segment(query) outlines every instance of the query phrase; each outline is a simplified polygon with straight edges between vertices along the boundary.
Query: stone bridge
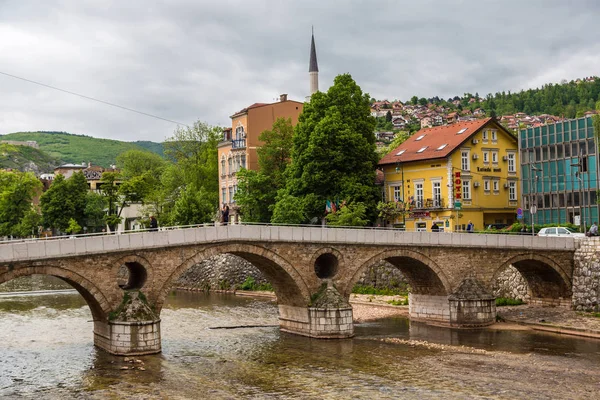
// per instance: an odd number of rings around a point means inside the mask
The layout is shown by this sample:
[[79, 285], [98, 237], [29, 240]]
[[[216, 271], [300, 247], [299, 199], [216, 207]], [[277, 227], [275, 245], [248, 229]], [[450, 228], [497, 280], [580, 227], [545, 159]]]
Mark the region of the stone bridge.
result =
[[[418, 232], [407, 232], [379, 229], [345, 229], [341, 228], [229, 225], [125, 234], [16, 242], [0, 244], [0, 284], [25, 275], [41, 274], [59, 277], [74, 287], [85, 299], [93, 315], [95, 344], [113, 354], [149, 354], [161, 351], [160, 314], [166, 297], [177, 278], [189, 268], [218, 254], [232, 253], [253, 263], [273, 285], [279, 305], [280, 329], [286, 332], [319, 338], [344, 338], [353, 336], [352, 309], [348, 302], [353, 286], [367, 268], [385, 259], [401, 270], [411, 285], [409, 313], [411, 319], [457, 327], [475, 327], [494, 323], [496, 312], [491, 288], [496, 277], [510, 265], [514, 266], [528, 282], [532, 302], [570, 307], [575, 252], [579, 244], [572, 238], [546, 238], [527, 236]], [[120, 282], [117, 275], [123, 266], [128, 272], [126, 282]]]

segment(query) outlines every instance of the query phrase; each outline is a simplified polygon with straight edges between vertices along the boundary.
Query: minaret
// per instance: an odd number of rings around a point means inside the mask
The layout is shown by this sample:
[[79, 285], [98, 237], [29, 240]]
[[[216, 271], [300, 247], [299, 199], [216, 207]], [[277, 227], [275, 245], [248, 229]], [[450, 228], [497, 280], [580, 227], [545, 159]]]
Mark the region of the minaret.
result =
[[318, 67], [316, 51], [314, 36], [314, 27], [313, 29], [311, 39], [310, 59], [309, 66], [310, 91], [310, 96], [319, 90], [318, 85]]

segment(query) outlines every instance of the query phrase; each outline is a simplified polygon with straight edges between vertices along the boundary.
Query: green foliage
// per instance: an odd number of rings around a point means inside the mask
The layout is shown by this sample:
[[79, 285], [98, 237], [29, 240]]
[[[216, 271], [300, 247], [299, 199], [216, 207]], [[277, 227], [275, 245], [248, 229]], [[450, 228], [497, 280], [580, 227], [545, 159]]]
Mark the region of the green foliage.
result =
[[405, 306], [409, 305], [409, 301], [407, 296], [406, 298], [399, 300], [391, 300], [387, 301], [387, 303], [395, 306]]
[[236, 203], [245, 221], [250, 222], [270, 222], [271, 220], [278, 190], [285, 186], [285, 172], [290, 161], [290, 156], [293, 140], [293, 128], [291, 119], [278, 118], [273, 125], [272, 130], [267, 130], [261, 133], [258, 139], [264, 143], [257, 151], [259, 168], [257, 172], [243, 169], [237, 173], [238, 185], [238, 191], [235, 197]]
[[255, 280], [252, 276], [248, 276], [245, 281], [244, 281], [240, 287], [240, 290], [255, 291], [273, 291], [273, 286], [269, 283], [267, 283], [257, 284]]
[[81, 172], [76, 172], [68, 180], [61, 175], [56, 176], [51, 186], [40, 198], [40, 203], [43, 219], [43, 225], [54, 230], [66, 231], [69, 226], [69, 221], [72, 217], [81, 226], [85, 224], [85, 214], [87, 194], [89, 190], [86, 178]]
[[[318, 92], [312, 95], [310, 102], [305, 104], [303, 111], [296, 126], [291, 157], [292, 161], [286, 173], [288, 177], [284, 194], [278, 194], [277, 203], [274, 211], [273, 222], [280, 202], [290, 202], [290, 198], [297, 198], [295, 205], [304, 205], [303, 222], [321, 219], [325, 213], [325, 204], [327, 199], [344, 199], [348, 202], [364, 203], [369, 219], [375, 218], [375, 207], [379, 192], [375, 185], [375, 169], [378, 159], [375, 150], [375, 139], [374, 134], [375, 120], [370, 114], [369, 96], [363, 92], [349, 74], [336, 76], [333, 84], [326, 93]], [[277, 222], [293, 223], [280, 215]], [[296, 217], [293, 222], [299, 222]]]
[[387, 114], [386, 113], [386, 117], [376, 117], [376, 121], [375, 130], [378, 131], [391, 131], [394, 129], [393, 124], [391, 118], [391, 112], [388, 111], [390, 117], [389, 121], [387, 118]]
[[77, 135], [60, 132], [19, 132], [4, 135], [0, 135], [0, 140], [30, 141], [36, 141], [42, 151], [52, 158], [65, 162], [74, 163], [91, 162], [96, 165], [107, 167], [115, 163], [118, 155], [128, 150], [139, 149], [143, 148], [153, 150], [158, 150], [162, 145], [158, 143], [144, 142], [140, 145], [135, 143], [106, 139], [102, 139], [81, 135]]
[[31, 168], [31, 163], [35, 164], [40, 172], [51, 172], [60, 164], [60, 160], [54, 158], [41, 150], [27, 146], [13, 145], [5, 143], [0, 143], [0, 169], [12, 169], [21, 171], [25, 171]]
[[104, 219], [108, 205], [106, 198], [101, 194], [93, 192], [88, 192], [86, 196], [86, 203], [84, 212], [85, 218], [85, 226], [92, 232], [101, 230], [104, 225]]
[[381, 295], [393, 296], [396, 295], [407, 296], [408, 294], [406, 290], [399, 289], [395, 288], [376, 288], [372, 286], [359, 285], [355, 285], [352, 290], [352, 293], [358, 294]]
[[28, 223], [29, 224], [33, 213], [36, 213], [32, 205], [32, 201], [35, 195], [41, 191], [41, 183], [33, 173], [13, 172], [4, 171], [0, 170], [0, 236], [8, 235], [19, 236], [26, 236], [30, 234]]
[[521, 300], [517, 299], [506, 298], [500, 297], [502, 298], [496, 298], [496, 306], [512, 306], [521, 305], [525, 303]]
[[366, 206], [362, 203], [351, 203], [342, 207], [334, 213], [327, 214], [326, 218], [328, 225], [337, 226], [364, 226], [369, 222], [366, 218]]
[[19, 223], [13, 233], [16, 236], [22, 237], [35, 236], [38, 234], [38, 229], [42, 222], [42, 217], [38, 210], [32, 207], [31, 209], [27, 211], [21, 219]]
[[277, 198], [277, 202], [274, 209], [271, 221], [273, 223], [288, 224], [301, 224], [307, 220], [303, 211], [304, 207], [302, 200], [300, 198], [292, 196], [281, 191]]
[[387, 224], [391, 224], [404, 214], [406, 211], [404, 207], [404, 203], [400, 201], [392, 201], [388, 202], [379, 202], [377, 205], [378, 216], [384, 220]]
[[65, 231], [70, 234], [77, 234], [81, 232], [81, 227], [74, 218], [72, 218], [69, 220], [69, 224], [66, 230]]
[[405, 130], [403, 131], [398, 131], [395, 136], [391, 143], [388, 144], [388, 145], [377, 150], [379, 158], [381, 158], [395, 149], [407, 140], [411, 136], [411, 132]]

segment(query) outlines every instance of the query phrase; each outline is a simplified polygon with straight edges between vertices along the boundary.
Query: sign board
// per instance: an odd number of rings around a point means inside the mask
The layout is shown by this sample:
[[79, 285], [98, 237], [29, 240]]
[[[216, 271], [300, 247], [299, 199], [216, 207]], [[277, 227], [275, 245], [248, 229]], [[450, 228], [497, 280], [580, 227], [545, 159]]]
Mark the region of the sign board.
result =
[[462, 203], [458, 201], [454, 203], [454, 208], [459, 209], [461, 208], [462, 204]]
[[581, 225], [581, 217], [579, 215], [575, 215], [573, 216], [574, 224], [574, 225], [579, 226]]
[[537, 206], [536, 205], [532, 205], [530, 208], [530, 213], [532, 214], [536, 214], [537, 210]]
[[517, 219], [523, 219], [523, 212], [522, 208], [518, 208], [517, 211]]
[[454, 189], [455, 191], [454, 196], [456, 200], [457, 200], [461, 199], [462, 195], [462, 186], [461, 173], [462, 172], [458, 171], [454, 173]]

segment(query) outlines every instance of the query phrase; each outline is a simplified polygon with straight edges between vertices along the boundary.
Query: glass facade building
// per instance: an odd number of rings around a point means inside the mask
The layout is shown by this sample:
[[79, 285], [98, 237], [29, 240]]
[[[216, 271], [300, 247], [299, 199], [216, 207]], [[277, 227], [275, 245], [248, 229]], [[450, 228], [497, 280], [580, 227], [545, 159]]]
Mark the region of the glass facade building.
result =
[[572, 223], [590, 227], [592, 222], [598, 221], [599, 209], [597, 202], [598, 178], [598, 148], [591, 116], [577, 119], [559, 122], [555, 124], [526, 129], [519, 132], [519, 142], [522, 197], [521, 201], [525, 223], [532, 224], [531, 206], [535, 205], [538, 209], [533, 217], [536, 224], [558, 224]]

